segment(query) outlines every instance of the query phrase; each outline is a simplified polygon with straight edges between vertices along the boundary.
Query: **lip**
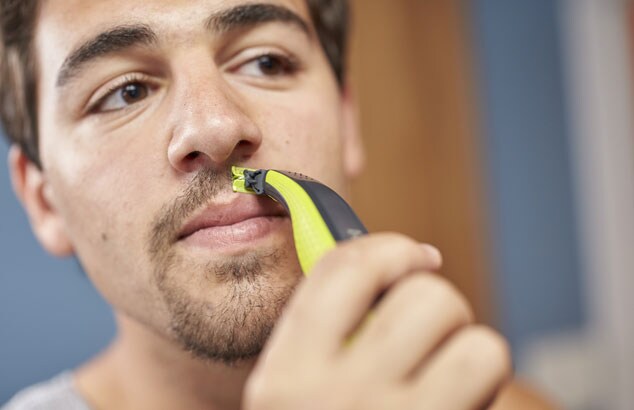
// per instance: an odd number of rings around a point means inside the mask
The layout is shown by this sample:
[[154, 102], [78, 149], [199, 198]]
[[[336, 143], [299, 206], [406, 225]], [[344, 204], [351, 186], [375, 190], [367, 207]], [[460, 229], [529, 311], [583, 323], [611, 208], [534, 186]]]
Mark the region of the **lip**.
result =
[[279, 204], [267, 198], [248, 195], [240, 195], [228, 203], [211, 204], [202, 209], [184, 224], [178, 235], [178, 240], [192, 245], [210, 248], [224, 247], [230, 245], [248, 244], [268, 234], [287, 217], [286, 210]]

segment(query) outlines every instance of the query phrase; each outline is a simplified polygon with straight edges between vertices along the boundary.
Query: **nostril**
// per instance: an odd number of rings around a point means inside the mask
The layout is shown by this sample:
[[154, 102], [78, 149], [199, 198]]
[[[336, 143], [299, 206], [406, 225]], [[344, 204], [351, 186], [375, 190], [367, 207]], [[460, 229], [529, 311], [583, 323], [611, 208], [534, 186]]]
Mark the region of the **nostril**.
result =
[[199, 157], [201, 153], [198, 151], [194, 151], [187, 154], [188, 155], [184, 158], [189, 161], [194, 160]]
[[188, 173], [195, 172], [213, 165], [211, 159], [205, 150], [188, 150], [180, 153], [173, 153], [170, 161], [175, 168], [182, 172]]

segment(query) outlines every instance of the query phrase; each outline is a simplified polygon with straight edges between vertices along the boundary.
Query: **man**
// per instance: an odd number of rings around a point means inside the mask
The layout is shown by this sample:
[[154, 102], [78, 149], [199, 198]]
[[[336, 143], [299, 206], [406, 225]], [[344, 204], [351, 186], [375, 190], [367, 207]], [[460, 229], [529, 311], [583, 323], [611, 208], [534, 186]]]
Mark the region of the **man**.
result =
[[[494, 331], [473, 324], [471, 310], [458, 292], [434, 273], [442, 265], [438, 250], [397, 234], [375, 234], [344, 244], [327, 254], [304, 281], [294, 252], [289, 219], [280, 207], [268, 199], [230, 192], [230, 165], [295, 170], [314, 177], [345, 194], [347, 180], [361, 171], [362, 152], [344, 72], [345, 3], [333, 0], [90, 0], [2, 0], [2, 117], [12, 144], [9, 157], [13, 185], [40, 242], [52, 255], [77, 255], [91, 280], [114, 309], [119, 334], [108, 350], [73, 373], [18, 395], [7, 408], [184, 409], [390, 409], [413, 408], [474, 409], [492, 404], [500, 391], [510, 391], [496, 403], [517, 408], [529, 399], [505, 387], [511, 371], [507, 345]], [[373, 319], [358, 327], [371, 308]]]

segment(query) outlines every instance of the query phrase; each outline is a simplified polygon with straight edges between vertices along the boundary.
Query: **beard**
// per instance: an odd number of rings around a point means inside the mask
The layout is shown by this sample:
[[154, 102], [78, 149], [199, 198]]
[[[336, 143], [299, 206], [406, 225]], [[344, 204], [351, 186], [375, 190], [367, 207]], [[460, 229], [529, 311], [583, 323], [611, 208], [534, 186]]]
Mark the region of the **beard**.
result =
[[[149, 252], [155, 267], [153, 279], [169, 315], [168, 334], [196, 357], [220, 362], [231, 365], [258, 356], [262, 350], [301, 276], [293, 245], [267, 249], [253, 250], [237, 256], [225, 256], [220, 260], [201, 265], [178, 254], [172, 245], [177, 240], [177, 233], [184, 220], [193, 212], [206, 204], [224, 187], [230, 186], [230, 175], [209, 170], [200, 172], [187, 189], [174, 203], [163, 209], [154, 222], [151, 230]], [[209, 283], [214, 283], [214, 288], [210, 290]]]
[[280, 267], [274, 263], [281, 257], [276, 254], [270, 255], [249, 254], [203, 267], [204, 277], [213, 276], [223, 289], [222, 295], [211, 300], [207, 298], [193, 296], [191, 291], [185, 287], [178, 277], [191, 272], [200, 271], [200, 267], [190, 266], [180, 257], [176, 257], [156, 272], [157, 285], [170, 316], [169, 331], [179, 341], [183, 348], [198, 357], [230, 364], [256, 357], [262, 350], [296, 284], [292, 282], [279, 284], [270, 276]]

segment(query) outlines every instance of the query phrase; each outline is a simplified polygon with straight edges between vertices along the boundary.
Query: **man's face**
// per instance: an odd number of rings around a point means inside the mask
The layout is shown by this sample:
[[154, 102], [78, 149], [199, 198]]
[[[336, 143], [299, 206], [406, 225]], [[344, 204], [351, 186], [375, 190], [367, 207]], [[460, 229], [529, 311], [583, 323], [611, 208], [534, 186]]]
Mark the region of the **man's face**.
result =
[[268, 199], [230, 192], [230, 165], [295, 170], [314, 177], [342, 192], [345, 187], [346, 106], [311, 23], [304, 0], [266, 0], [259, 5], [239, 0], [147, 0], [131, 2], [124, 0], [44, 0], [36, 30], [35, 52], [38, 70], [38, 123], [47, 199], [62, 222], [64, 232], [93, 282], [119, 313], [132, 318], [201, 355], [229, 361], [257, 354], [294, 286], [301, 276], [294, 252], [290, 223], [279, 206]]

